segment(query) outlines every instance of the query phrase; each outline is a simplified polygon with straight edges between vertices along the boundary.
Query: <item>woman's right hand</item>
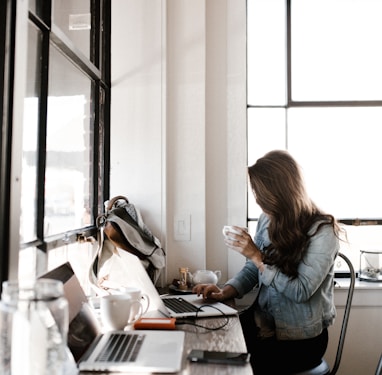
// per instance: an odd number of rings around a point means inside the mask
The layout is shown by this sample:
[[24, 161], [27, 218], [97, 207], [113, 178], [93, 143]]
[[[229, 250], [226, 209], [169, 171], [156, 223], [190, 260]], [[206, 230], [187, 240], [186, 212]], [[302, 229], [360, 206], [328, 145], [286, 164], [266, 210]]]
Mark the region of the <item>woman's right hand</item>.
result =
[[232, 286], [227, 284], [221, 290], [217, 285], [213, 284], [199, 284], [193, 287], [193, 293], [195, 293], [199, 296], [202, 295], [203, 299], [208, 300], [208, 299], [218, 301], [223, 301], [230, 300], [238, 296], [237, 290]]
[[220, 301], [222, 301], [224, 298], [222, 289], [221, 289], [214, 284], [196, 284], [198, 285], [194, 286], [192, 292], [197, 294], [198, 296], [202, 295], [203, 299], [207, 300], [210, 299]]

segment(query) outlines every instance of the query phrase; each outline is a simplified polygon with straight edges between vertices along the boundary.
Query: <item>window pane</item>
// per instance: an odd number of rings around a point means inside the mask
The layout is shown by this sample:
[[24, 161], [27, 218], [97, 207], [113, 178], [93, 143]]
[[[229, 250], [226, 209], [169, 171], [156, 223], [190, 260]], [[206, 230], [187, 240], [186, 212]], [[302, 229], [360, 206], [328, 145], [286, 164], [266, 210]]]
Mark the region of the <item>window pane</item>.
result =
[[84, 242], [80, 243], [74, 243], [53, 249], [48, 252], [48, 262], [47, 269], [50, 270], [57, 267], [66, 262], [70, 262], [75, 274], [84, 290], [85, 294], [89, 296], [91, 294], [92, 290], [89, 280], [88, 273], [88, 269], [94, 256], [94, 244], [90, 242]]
[[36, 229], [37, 183], [37, 160], [38, 138], [38, 124], [40, 91], [40, 57], [38, 54], [41, 48], [42, 33], [29, 23], [28, 42], [27, 91], [24, 103], [23, 143], [21, 204], [20, 239], [22, 243], [33, 241], [36, 237]]
[[92, 129], [93, 120], [91, 116], [91, 81], [55, 49], [51, 45], [47, 129], [47, 158], [45, 182], [46, 191], [45, 196], [45, 235], [57, 234], [75, 228], [79, 228], [90, 223], [90, 205], [92, 201], [92, 163], [91, 159]]
[[[342, 252], [350, 258], [356, 271], [359, 271], [360, 267], [360, 250], [373, 251], [377, 249], [382, 249], [382, 225], [365, 225], [353, 226], [345, 225], [344, 227], [346, 231], [346, 241], [340, 242], [340, 251]], [[348, 270], [345, 265], [342, 269], [344, 271]], [[341, 267], [336, 267], [337, 269], [341, 269]]]
[[46, 271], [46, 254], [41, 250], [35, 247], [30, 247], [20, 250], [19, 255], [19, 262], [18, 266], [19, 268], [18, 272], [20, 276], [19, 279], [26, 280], [33, 280], [43, 272]]
[[72, 41], [76, 48], [80, 50], [87, 58], [90, 58], [91, 25], [90, 0], [77, 0], [73, 1], [63, 0], [52, 0], [52, 19], [55, 25], [57, 25], [66, 36]]
[[247, 46], [248, 56], [248, 104], [253, 105], [285, 105], [286, 101], [286, 53], [285, 24], [285, 0], [248, 0], [247, 16], [248, 38]]
[[[286, 145], [285, 122], [285, 109], [275, 108], [250, 108], [248, 111], [248, 165], [254, 164], [258, 158], [262, 157], [266, 153], [274, 149], [285, 149]], [[261, 211], [254, 198], [250, 187], [248, 190], [248, 214], [250, 218], [258, 218]]]
[[293, 0], [291, 9], [292, 25], [292, 99], [304, 101], [319, 100], [331, 101], [340, 100], [382, 100], [382, 55], [379, 48], [382, 32], [382, 2], [378, 0]]
[[29, 0], [29, 10], [34, 13], [36, 13], [36, 4], [37, 0]]
[[288, 110], [288, 148], [303, 167], [309, 193], [318, 205], [338, 218], [382, 218], [382, 203], [380, 196], [382, 189], [382, 176], [381, 169], [382, 151], [379, 134], [382, 124], [382, 108], [363, 108], [296, 108]]
[[285, 149], [286, 145], [285, 120], [285, 108], [249, 108], [248, 113], [248, 164], [251, 165], [255, 163], [257, 159], [263, 156], [267, 152], [273, 149]]
[[43, 7], [47, 5], [45, 0], [29, 0], [29, 11], [30, 11], [43, 19], [44, 19], [44, 16]]

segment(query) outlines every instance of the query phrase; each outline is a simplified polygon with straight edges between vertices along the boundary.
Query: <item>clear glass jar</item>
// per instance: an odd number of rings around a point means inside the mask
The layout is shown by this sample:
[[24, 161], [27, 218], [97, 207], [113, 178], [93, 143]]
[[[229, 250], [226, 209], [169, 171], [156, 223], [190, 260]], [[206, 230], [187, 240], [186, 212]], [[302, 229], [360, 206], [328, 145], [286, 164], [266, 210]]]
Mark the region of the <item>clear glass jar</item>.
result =
[[369, 251], [364, 250], [360, 250], [360, 261], [359, 280], [377, 282], [382, 282], [382, 251], [377, 250]]
[[178, 288], [181, 290], [187, 290], [188, 288], [188, 281], [189, 269], [186, 267], [181, 267], [179, 268], [179, 272], [180, 280], [179, 278]]
[[67, 301], [64, 295], [63, 285], [60, 281], [48, 279], [40, 279], [30, 283], [20, 283], [16, 281], [7, 281], [3, 282], [2, 302], [5, 307], [12, 312], [12, 320], [11, 327], [7, 327], [8, 334], [12, 337], [6, 339], [11, 343], [11, 361], [9, 374], [16, 375], [63, 375], [65, 371], [65, 365], [67, 358], [67, 338], [69, 314]]
[[13, 313], [13, 309], [8, 306], [4, 303], [0, 301], [0, 375], [11, 375], [11, 360], [12, 338], [11, 332]]

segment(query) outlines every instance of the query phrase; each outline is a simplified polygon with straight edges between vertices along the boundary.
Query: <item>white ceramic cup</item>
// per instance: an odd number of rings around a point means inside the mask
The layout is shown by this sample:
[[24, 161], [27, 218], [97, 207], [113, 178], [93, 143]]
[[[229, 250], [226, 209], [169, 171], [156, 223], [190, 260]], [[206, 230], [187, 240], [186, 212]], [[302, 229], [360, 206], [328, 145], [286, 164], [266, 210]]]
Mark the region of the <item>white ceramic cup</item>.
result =
[[[141, 304], [137, 301], [133, 300], [130, 295], [120, 294], [114, 294], [101, 297], [100, 303], [100, 307], [101, 319], [103, 325], [106, 330], [123, 330], [127, 326], [133, 323], [141, 317], [142, 313], [142, 308]], [[139, 313], [134, 314], [136, 310]]]
[[[233, 237], [231, 237], [230, 238], [229, 233], [238, 234], [242, 233], [236, 229], [233, 228], [233, 226], [227, 225], [226, 224], [223, 228], [222, 232], [224, 236], [225, 237], [230, 240], [234, 241], [237, 240]], [[247, 228], [244, 228], [240, 227], [242, 230], [247, 231]]]
[[[131, 297], [133, 301], [140, 303], [141, 307], [141, 315], [145, 314], [148, 310], [149, 309], [150, 301], [149, 297], [147, 294], [143, 294], [139, 288], [135, 287], [124, 287], [120, 289], [122, 293]], [[136, 304], [133, 308], [132, 316], [134, 317], [135, 315], [139, 314], [139, 308]]]

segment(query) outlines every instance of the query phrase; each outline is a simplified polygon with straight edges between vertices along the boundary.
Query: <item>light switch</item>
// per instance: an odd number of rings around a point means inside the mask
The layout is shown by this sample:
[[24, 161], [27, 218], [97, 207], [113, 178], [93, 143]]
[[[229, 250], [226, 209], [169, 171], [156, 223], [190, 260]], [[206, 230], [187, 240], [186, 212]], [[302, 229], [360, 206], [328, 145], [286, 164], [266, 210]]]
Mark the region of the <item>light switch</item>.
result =
[[189, 214], [178, 214], [174, 216], [174, 240], [177, 241], [190, 241], [191, 239], [191, 215]]

